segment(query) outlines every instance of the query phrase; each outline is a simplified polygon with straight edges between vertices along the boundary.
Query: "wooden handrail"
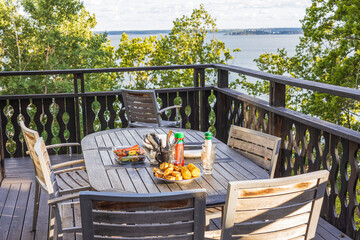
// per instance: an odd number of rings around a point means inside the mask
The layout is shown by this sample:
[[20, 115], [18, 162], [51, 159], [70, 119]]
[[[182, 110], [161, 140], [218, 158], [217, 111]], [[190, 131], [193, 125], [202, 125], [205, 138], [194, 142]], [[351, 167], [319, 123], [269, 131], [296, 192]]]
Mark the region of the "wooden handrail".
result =
[[296, 121], [308, 126], [328, 132], [338, 136], [355, 142], [360, 143], [360, 132], [332, 123], [323, 120], [304, 114], [282, 107], [276, 107], [270, 106], [268, 102], [242, 93], [240, 93], [234, 90], [214, 87], [215, 90], [228, 96], [242, 101], [263, 109], [269, 112], [271, 112], [279, 115]]

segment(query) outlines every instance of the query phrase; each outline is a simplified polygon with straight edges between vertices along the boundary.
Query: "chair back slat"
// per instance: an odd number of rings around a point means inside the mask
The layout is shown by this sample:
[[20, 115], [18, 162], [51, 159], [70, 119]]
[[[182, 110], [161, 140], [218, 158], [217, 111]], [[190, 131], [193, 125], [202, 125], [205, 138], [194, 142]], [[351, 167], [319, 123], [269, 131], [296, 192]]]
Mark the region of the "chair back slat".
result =
[[175, 235], [181, 235], [185, 236], [189, 234], [193, 235], [193, 228], [194, 222], [187, 221], [187, 222], [166, 223], [156, 224], [144, 224], [127, 225], [129, 224], [123, 225], [109, 224], [99, 223], [101, 224], [94, 223], [94, 235], [109, 236], [118, 236], [120, 232], [120, 235], [126, 237], [137, 237], [158, 236], [156, 237]]
[[194, 208], [187, 208], [189, 209], [172, 210], [170, 215], [168, 210], [161, 211], [157, 211], [154, 213], [145, 211], [143, 212], [137, 212], [133, 213], [133, 212], [127, 213], [129, 212], [123, 212], [121, 215], [117, 213], [113, 213], [108, 211], [104, 212], [105, 211], [93, 211], [93, 218], [94, 222], [110, 223], [115, 224], [121, 224], [125, 223], [130, 224], [144, 224], [148, 223], [148, 219], [152, 217], [156, 219], [160, 219], [165, 222], [184, 221], [191, 219], [193, 219], [194, 213]]
[[259, 208], [268, 209], [275, 208], [279, 206], [283, 206], [282, 207], [290, 205], [299, 203], [300, 202], [305, 202], [309, 200], [313, 199], [314, 195], [316, 191], [313, 189], [311, 190], [298, 192], [296, 193], [290, 193], [282, 195], [277, 195], [265, 196], [261, 197], [262, 202], [253, 200], [257, 198], [242, 198], [238, 199], [238, 208], [241, 209], [242, 205], [248, 206], [246, 207], [250, 209], [252, 206], [254, 210], [258, 210]]
[[37, 141], [34, 147], [38, 159], [40, 163], [42, 174], [43, 175], [45, 184], [47, 189], [46, 189], [51, 198], [57, 197], [60, 195], [58, 186], [57, 184], [55, 175], [50, 163], [50, 158], [48, 153], [46, 147], [45, 143], [42, 137], [37, 140]]
[[275, 174], [275, 170], [279, 152], [281, 142], [281, 138], [257, 131], [233, 125], [232, 124], [230, 131], [228, 140], [227, 145], [238, 151], [245, 156], [269, 172], [270, 178], [273, 178]]
[[[296, 227], [280, 230], [282, 231], [269, 232], [269, 233], [253, 235], [239, 235], [239, 239], [244, 240], [265, 240], [263, 239], [279, 240], [289, 239], [296, 240], [301, 240], [308, 239], [304, 236], [300, 234], [302, 234], [306, 231], [307, 227], [307, 224], [303, 224]], [[295, 235], [299, 237], [293, 238], [291, 238]], [[236, 237], [233, 239], [237, 239]]]
[[229, 182], [222, 232], [222, 239], [230, 239], [231, 237], [248, 239], [284, 239], [285, 234], [289, 238], [298, 238], [310, 239], [315, 236], [315, 231], [319, 217], [327, 180], [329, 175], [329, 171], [323, 170], [321, 171], [290, 177], [273, 179], [233, 182]]
[[136, 90], [122, 90], [122, 95], [127, 115], [129, 122], [140, 122], [160, 124], [160, 118], [157, 113], [158, 109], [155, 92], [151, 90], [140, 90], [142, 91]]
[[280, 218], [284, 216], [292, 216], [300, 214], [307, 212], [310, 212], [312, 207], [312, 201], [310, 201], [306, 204], [301, 203], [297, 204], [291, 204], [290, 206], [269, 208], [263, 208], [263, 206], [260, 206], [261, 210], [252, 210], [245, 212], [244, 211], [242, 215], [239, 214], [235, 215], [234, 220], [236, 222], [243, 222], [251, 219], [252, 222], [260, 221], [263, 219], [276, 219]]
[[206, 195], [205, 190], [200, 190], [177, 192], [170, 193], [148, 194], [114, 193], [84, 192], [80, 193], [81, 213], [84, 239], [92, 239], [115, 236], [120, 237], [134, 237], [137, 239], [204, 239], [205, 221], [205, 205]]
[[19, 122], [22, 131], [29, 154], [32, 160], [35, 172], [35, 174], [42, 183], [43, 186], [45, 184], [45, 180], [43, 175], [38, 157], [35, 151], [34, 147], [38, 139], [40, 138], [38, 132], [33, 130], [26, 127], [22, 119]]

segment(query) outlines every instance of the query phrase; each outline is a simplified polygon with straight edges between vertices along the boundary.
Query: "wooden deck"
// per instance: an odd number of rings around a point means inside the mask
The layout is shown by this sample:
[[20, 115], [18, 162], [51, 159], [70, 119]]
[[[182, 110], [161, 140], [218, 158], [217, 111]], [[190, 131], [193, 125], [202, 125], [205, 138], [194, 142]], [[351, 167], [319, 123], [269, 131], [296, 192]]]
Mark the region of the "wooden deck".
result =
[[[39, 215], [36, 232], [31, 231], [32, 218], [34, 194], [33, 169], [30, 158], [18, 158], [14, 159], [6, 159], [5, 161], [6, 177], [1, 184], [0, 191], [0, 240], [15, 240], [19, 239], [26, 240], [36, 240], [47, 239], [48, 233], [48, 226], [49, 208], [47, 204], [48, 197], [43, 192], [41, 193]], [[351, 239], [345, 235], [321, 218], [317, 230], [316, 240], [322, 240]], [[215, 230], [221, 227], [221, 219], [216, 219], [211, 222], [210, 230]], [[70, 235], [68, 236], [64, 236], [64, 239], [82, 239], [80, 235]], [[60, 162], [61, 158], [58, 156], [54, 156], [52, 160], [56, 163]]]

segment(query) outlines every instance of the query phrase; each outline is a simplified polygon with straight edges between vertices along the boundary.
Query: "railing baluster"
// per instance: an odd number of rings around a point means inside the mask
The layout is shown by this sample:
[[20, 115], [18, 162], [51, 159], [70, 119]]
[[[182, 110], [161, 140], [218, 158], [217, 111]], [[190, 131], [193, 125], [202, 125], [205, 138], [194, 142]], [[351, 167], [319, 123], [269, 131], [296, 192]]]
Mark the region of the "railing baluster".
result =
[[[162, 102], [161, 109], [169, 106], [168, 103], [168, 93], [159, 93], [158, 96], [161, 100]], [[168, 118], [165, 112], [161, 114], [161, 119], [164, 120], [168, 120]]]
[[22, 146], [20, 142], [19, 135], [20, 137], [20, 130], [18, 126], [18, 124], [17, 117], [18, 117], [20, 112], [20, 108], [19, 99], [13, 99], [9, 101], [9, 104], [13, 107], [14, 111], [11, 117], [11, 123], [13, 126], [14, 130], [14, 134], [12, 139], [15, 143], [16, 145], [16, 149], [14, 153], [13, 152], [13, 157], [18, 157], [22, 156]]
[[118, 99], [121, 103], [122, 108], [121, 109], [119, 113], [121, 121], [122, 121], [122, 128], [126, 128], [128, 125], [128, 121], [126, 117], [125, 118], [125, 113], [124, 102], [121, 94], [119, 94], [118, 97]]
[[2, 148], [2, 153], [4, 156], [4, 158], [9, 158], [10, 156], [10, 155], [7, 150], [6, 147], [7, 136], [5, 130], [6, 132], [6, 127], [8, 120], [4, 112], [4, 108], [5, 108], [7, 104], [7, 100], [1, 100], [0, 103], [0, 107], [1, 113], [0, 111], [1, 122], [1, 126], [3, 131], [1, 132]]
[[98, 115], [100, 122], [101, 126], [101, 130], [106, 130], [107, 126], [107, 121], [105, 120], [105, 116], [104, 114], [107, 108], [106, 96], [99, 96], [98, 95], [97, 100], [100, 104], [100, 109]]
[[77, 138], [76, 137], [77, 132], [76, 127], [76, 123], [75, 102], [75, 98], [73, 97], [69, 97], [67, 98], [66, 99], [66, 112], [67, 112], [69, 116], [69, 120], [67, 124], [67, 129], [69, 132], [69, 137], [68, 141], [71, 142], [76, 142]]
[[[176, 96], [177, 98], [177, 94], [175, 91], [174, 93], [170, 93], [168, 94], [168, 98], [169, 106], [173, 106], [176, 104], [174, 103]], [[172, 109], [170, 115], [168, 119], [170, 120], [168, 121], [174, 121], [176, 116], [176, 113], [177, 109]]]
[[[59, 125], [59, 132], [58, 137], [61, 143], [65, 143], [66, 141], [64, 134], [65, 132], [65, 125], [63, 120], [63, 116], [65, 112], [65, 102], [64, 98], [55, 98], [55, 102], [57, 105], [59, 109], [59, 110], [56, 116], [56, 119]], [[58, 153], [61, 154], [67, 153], [68, 149], [64, 147], [59, 149]]]
[[182, 127], [185, 128], [186, 126], [187, 121], [188, 123], [188, 116], [186, 114], [185, 109], [187, 105], [188, 107], [188, 92], [180, 92], [179, 95], [180, 99], [181, 97], [182, 103], [182, 108], [180, 110], [180, 114], [182, 121]]
[[87, 97], [83, 97], [83, 101], [87, 102], [86, 103], [86, 108], [83, 114], [83, 116], [86, 112], [86, 119], [83, 121], [86, 121], [86, 132], [84, 132], [84, 134], [85, 136], [89, 134], [94, 132], [94, 126], [93, 126], [95, 118], [96, 117], [94, 112], [92, 108], [92, 104], [95, 100], [95, 96], [85, 96]]
[[47, 137], [45, 141], [46, 145], [51, 145], [52, 143], [52, 139], [54, 136], [52, 132], [52, 128], [53, 118], [52, 114], [50, 110], [50, 107], [52, 103], [52, 99], [50, 98], [45, 98], [47, 99], [43, 99], [43, 112], [46, 116], [46, 122], [44, 127], [47, 134]]
[[114, 95], [112, 96], [107, 96], [107, 108], [110, 114], [110, 117], [108, 121], [108, 126], [110, 129], [114, 129], [115, 127], [116, 112], [115, 111], [113, 105], [116, 99], [116, 96]]

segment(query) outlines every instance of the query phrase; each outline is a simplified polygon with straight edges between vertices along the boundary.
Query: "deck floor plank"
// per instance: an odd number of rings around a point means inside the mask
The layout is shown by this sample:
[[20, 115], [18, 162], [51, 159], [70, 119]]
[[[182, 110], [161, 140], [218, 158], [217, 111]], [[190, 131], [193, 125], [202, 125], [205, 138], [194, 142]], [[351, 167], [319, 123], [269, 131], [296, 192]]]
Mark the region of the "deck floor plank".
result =
[[[17, 159], [6, 159], [5, 163], [6, 177], [0, 187], [0, 240], [38, 240], [47, 239], [48, 234], [49, 214], [49, 208], [47, 204], [48, 197], [46, 193], [41, 190], [40, 196], [39, 213], [36, 233], [32, 231], [33, 204], [34, 200], [34, 178], [33, 167], [30, 158], [19, 158]], [[318, 240], [325, 240], [340, 239], [344, 240], [350, 238], [321, 218], [320, 219], [315, 239]], [[211, 221], [210, 230], [221, 229], [221, 219], [219, 218]], [[57, 163], [61, 162], [61, 158], [58, 156], [53, 160]], [[76, 234], [76, 239], [82, 239], [80, 234]], [[79, 209], [76, 209], [75, 213], [79, 213]], [[75, 235], [71, 234], [71, 239], [73, 239]], [[8, 162], [11, 167], [6, 167]], [[79, 220], [77, 215], [76, 217], [76, 222]], [[63, 240], [68, 240], [65, 236]]]
[[35, 194], [35, 184], [32, 180], [31, 184], [31, 188], [28, 190], [30, 191], [26, 209], [25, 220], [24, 218], [24, 223], [21, 235], [21, 240], [33, 240], [35, 235], [35, 232], [32, 231], [33, 211], [33, 206]]
[[15, 184], [11, 184], [9, 192], [5, 202], [4, 208], [1, 215], [0, 220], [0, 239], [7, 239], [11, 223], [13, 219], [13, 215], [15, 210], [16, 202], [18, 197], [21, 184], [17, 183]]
[[48, 235], [49, 214], [49, 208], [47, 203], [48, 199], [48, 195], [43, 191], [40, 192], [39, 210], [37, 223], [36, 227], [35, 238], [37, 240], [46, 240]]
[[22, 230], [23, 228], [26, 210], [29, 195], [31, 186], [31, 182], [25, 182], [21, 184], [19, 195], [17, 200], [16, 205], [8, 235], [8, 239], [20, 239]]

